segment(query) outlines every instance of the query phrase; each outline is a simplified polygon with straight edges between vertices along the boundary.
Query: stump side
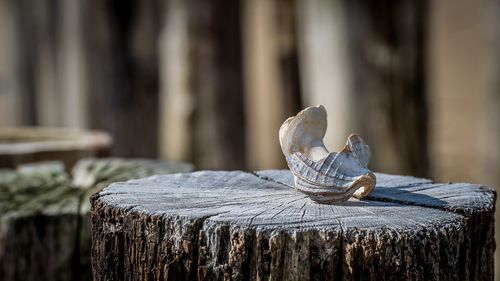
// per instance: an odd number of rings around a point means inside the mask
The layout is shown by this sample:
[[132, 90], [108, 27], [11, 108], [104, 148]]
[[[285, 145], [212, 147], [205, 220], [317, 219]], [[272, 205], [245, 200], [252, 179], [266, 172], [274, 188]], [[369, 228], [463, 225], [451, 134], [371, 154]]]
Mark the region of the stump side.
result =
[[[105, 280], [274, 280], [399, 280], [403, 279], [422, 280], [491, 280], [493, 276], [493, 256], [494, 246], [492, 222], [488, 217], [493, 211], [495, 195], [492, 191], [475, 186], [459, 189], [470, 193], [453, 195], [449, 190], [438, 197], [440, 185], [434, 185], [428, 180], [379, 174], [378, 193], [368, 200], [355, 200], [336, 205], [323, 205], [314, 203], [288, 185], [291, 175], [286, 171], [265, 171], [254, 174], [239, 172], [205, 172], [156, 177], [114, 184], [92, 197], [92, 222], [93, 234], [92, 259], [94, 280]], [[458, 199], [463, 195], [475, 199], [468, 201]], [[394, 190], [396, 183], [399, 191]]]
[[[489, 280], [494, 278], [494, 261], [493, 257], [496, 246], [494, 235], [494, 219], [496, 196], [496, 191], [485, 186], [466, 183], [435, 183], [428, 179], [405, 176], [399, 176], [376, 173], [377, 179], [377, 189], [368, 196], [367, 200], [394, 202], [409, 205], [414, 205], [437, 209], [463, 215], [464, 219], [465, 236], [462, 248], [469, 252], [464, 264], [464, 268], [459, 275], [461, 280], [478, 280], [479, 276], [483, 276]], [[261, 177], [293, 187], [293, 177], [287, 170], [269, 170], [256, 172]]]
[[98, 192], [111, 183], [155, 175], [174, 173], [190, 172], [194, 169], [193, 165], [187, 163], [171, 161], [161, 161], [146, 159], [131, 159], [109, 158], [101, 159], [88, 159], [80, 160], [73, 169], [72, 174], [72, 184], [82, 189], [84, 193], [79, 209], [80, 220], [79, 235], [79, 266], [83, 272], [81, 280], [92, 280], [91, 263], [91, 248], [92, 240], [90, 210], [90, 196], [95, 193]]
[[58, 280], [65, 281], [92, 280], [90, 260], [91, 239], [90, 226], [90, 206], [88, 202], [91, 193], [101, 189], [110, 182], [157, 174], [188, 171], [192, 169], [191, 165], [180, 163], [171, 163], [150, 160], [96, 159], [81, 160], [76, 166], [72, 176], [66, 173], [63, 163], [58, 162], [24, 165], [15, 170], [0, 170], [0, 281], [10, 281], [35, 280], [39, 281]]
[[76, 240], [78, 236], [78, 208], [81, 196], [81, 191], [69, 188], [69, 177], [64, 171], [63, 165], [51, 163], [21, 167], [18, 171], [4, 170], [0, 175], [0, 280], [75, 280], [73, 270], [73, 259], [77, 251], [74, 246]]

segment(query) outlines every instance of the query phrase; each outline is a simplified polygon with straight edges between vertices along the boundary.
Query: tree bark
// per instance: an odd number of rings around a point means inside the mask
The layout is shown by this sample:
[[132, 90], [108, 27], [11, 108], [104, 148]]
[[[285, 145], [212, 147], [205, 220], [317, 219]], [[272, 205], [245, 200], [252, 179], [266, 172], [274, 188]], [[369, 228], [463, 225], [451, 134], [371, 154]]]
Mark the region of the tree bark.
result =
[[90, 225], [90, 211], [89, 198], [92, 193], [99, 190], [110, 182], [119, 181], [159, 174], [190, 171], [192, 166], [188, 164], [141, 160], [102, 159], [104, 160], [83, 160], [75, 166], [72, 179], [65, 171], [63, 164], [49, 163], [23, 166], [15, 170], [0, 170], [0, 281], [11, 281], [36, 280], [38, 281], [65, 280], [71, 281], [91, 280], [90, 253], [91, 244]]
[[78, 252], [74, 245], [78, 236], [78, 208], [81, 190], [68, 188], [69, 178], [62, 165], [49, 164], [36, 167], [28, 167], [22, 168], [18, 171], [8, 170], [0, 174], [0, 212], [1, 216], [0, 231], [0, 280], [74, 280], [74, 258]]
[[334, 205], [317, 204], [292, 188], [293, 178], [288, 170], [250, 173], [241, 172], [209, 171], [162, 176], [125, 183], [114, 183], [92, 197], [92, 255], [93, 277], [97, 280], [354, 280], [492, 280], [494, 243], [493, 218], [496, 193], [489, 188], [470, 184], [438, 184], [425, 179], [381, 174], [377, 174], [378, 183], [375, 191], [365, 200], [356, 200]]
[[78, 243], [79, 247], [79, 267], [82, 276], [85, 276], [80, 280], [91, 280], [91, 265], [90, 261], [91, 239], [90, 204], [89, 198], [92, 194], [99, 191], [111, 183], [156, 175], [181, 172], [188, 172], [193, 170], [193, 166], [189, 164], [180, 162], [154, 161], [156, 160], [108, 158], [109, 159], [91, 159], [81, 160], [74, 168], [72, 172], [72, 185], [83, 189], [83, 199], [80, 203], [79, 208], [80, 219], [79, 234], [80, 235]]

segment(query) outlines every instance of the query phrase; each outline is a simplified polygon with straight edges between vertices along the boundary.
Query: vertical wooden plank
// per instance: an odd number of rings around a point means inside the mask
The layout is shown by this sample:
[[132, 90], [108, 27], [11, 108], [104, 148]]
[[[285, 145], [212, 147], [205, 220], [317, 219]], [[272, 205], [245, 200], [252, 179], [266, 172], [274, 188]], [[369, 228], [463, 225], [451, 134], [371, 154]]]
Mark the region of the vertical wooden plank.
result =
[[328, 109], [328, 131], [324, 140], [326, 145], [332, 150], [340, 150], [345, 143], [348, 134], [352, 132], [352, 119], [350, 115], [352, 111], [349, 80], [350, 76], [349, 63], [347, 49], [347, 40], [345, 18], [345, 4], [340, 0], [298, 0], [298, 12], [299, 26], [298, 30], [300, 51], [300, 67], [304, 100], [306, 106], [322, 104]]
[[453, 3], [444, 0], [433, 2], [431, 45], [430, 43], [431, 59], [432, 83], [430, 88], [432, 92], [431, 113], [434, 117], [432, 124], [432, 148], [433, 152], [434, 176], [440, 180], [469, 181], [483, 182], [492, 176], [488, 170], [485, 159], [490, 158], [491, 152], [488, 142], [490, 135], [494, 131], [488, 119], [489, 110], [496, 110], [490, 107], [493, 97], [490, 92], [495, 78], [491, 75], [496, 73], [492, 73], [498, 51], [492, 43], [495, 30], [490, 26], [492, 14], [490, 14], [488, 5], [479, 5], [465, 1], [457, 1]]
[[88, 89], [87, 84], [86, 59], [84, 45], [85, 40], [83, 26], [86, 15], [86, 0], [62, 0], [60, 3], [61, 7], [59, 32], [61, 37], [58, 41], [60, 45], [59, 52], [56, 57], [58, 81], [57, 89], [60, 93], [60, 99], [61, 114], [63, 117], [61, 121], [64, 126], [83, 128], [88, 127], [88, 112], [87, 99]]
[[9, 101], [16, 114], [21, 113], [25, 116], [14, 124], [21, 125], [33, 125], [82, 127], [86, 124], [85, 115], [86, 105], [83, 97], [85, 93], [83, 87], [85, 76], [81, 69], [84, 63], [82, 46], [83, 34], [81, 28], [81, 21], [83, 16], [81, 0], [60, 1], [56, 0], [45, 0], [41, 1], [11, 1], [5, 7], [14, 21], [11, 27], [16, 34], [17, 38], [6, 41], [12, 44], [14, 50], [9, 53], [12, 58], [14, 71], [9, 81], [17, 81], [14, 89], [16, 97]]
[[[500, 4], [496, 1], [488, 1], [477, 3], [462, 0], [458, 1], [432, 1], [430, 22], [432, 27], [429, 42], [431, 75], [430, 86], [430, 113], [433, 118], [431, 124], [431, 142], [433, 178], [446, 181], [473, 181], [494, 186], [498, 189], [500, 185], [500, 177], [498, 172], [500, 168], [500, 93]], [[500, 253], [497, 248], [495, 256], [495, 271], [497, 277], [500, 273]], [[496, 218], [496, 241], [500, 239], [500, 222]]]
[[297, 0], [276, 0], [275, 19], [274, 24], [277, 30], [276, 34], [278, 50], [278, 75], [281, 86], [283, 90], [283, 98], [282, 107], [284, 107], [285, 117], [289, 117], [295, 114], [302, 109], [303, 103], [301, 81], [301, 77], [299, 67], [299, 52], [298, 23]]
[[278, 141], [277, 133], [282, 122], [288, 117], [295, 114], [300, 106], [300, 86], [298, 74], [298, 68], [295, 23], [295, 1], [287, 0], [276, 0], [272, 1], [260, 0], [246, 0], [244, 8], [244, 39], [245, 69], [245, 102], [247, 133], [247, 149], [249, 169], [260, 169], [277, 168], [286, 166]]
[[[486, 147], [490, 149], [486, 156], [486, 169], [488, 176], [486, 183], [496, 188], [497, 194], [500, 192], [500, 161], [500, 130], [500, 53], [497, 51], [500, 50], [500, 2], [494, 1], [488, 9], [488, 14], [487, 18], [489, 35], [491, 36], [490, 54], [493, 58], [489, 59], [491, 70], [488, 76], [491, 82], [488, 85], [488, 102], [487, 113], [488, 111], [487, 121], [488, 131]], [[500, 276], [500, 250], [497, 245], [495, 253], [495, 276]], [[495, 211], [495, 240], [500, 242], [500, 216]], [[496, 206], [496, 210], [500, 210], [500, 200], [497, 199]]]
[[[487, 18], [488, 25], [489, 51], [491, 58], [488, 62], [490, 70], [488, 76], [489, 81], [487, 90], [488, 92], [488, 102], [487, 109], [488, 115], [487, 119], [488, 133], [487, 139], [490, 141], [485, 146], [492, 149], [490, 153], [486, 153], [487, 168], [488, 180], [487, 184], [494, 186], [500, 191], [500, 166], [500, 146], [497, 144], [500, 143], [500, 53], [497, 51], [500, 50], [500, 2], [494, 0], [487, 9], [488, 13]], [[496, 229], [496, 233], [498, 234], [497, 241], [500, 241], [500, 229]], [[497, 219], [497, 225], [500, 227], [500, 219]], [[496, 259], [500, 263], [500, 254]], [[500, 271], [498, 271], [496, 276], [500, 276]]]
[[166, 159], [191, 162], [193, 157], [192, 148], [192, 136], [193, 132], [191, 119], [193, 112], [193, 94], [189, 86], [190, 72], [191, 71], [189, 57], [188, 1], [180, 0], [166, 0], [165, 8], [163, 13], [162, 26], [160, 37], [160, 48], [159, 52], [160, 60], [160, 118], [160, 153], [162, 158]]
[[118, 1], [113, 0], [99, 1], [88, 1], [89, 9], [89, 16], [86, 22], [86, 33], [88, 37], [87, 56], [90, 64], [88, 68], [90, 126], [110, 132], [114, 139], [113, 154], [118, 156], [131, 157], [157, 157], [158, 143], [158, 94], [159, 90], [158, 73], [158, 50], [159, 14], [161, 10], [156, 1]]
[[200, 168], [215, 169], [244, 169], [246, 165], [245, 140], [245, 123], [244, 118], [241, 37], [241, 0], [192, 0], [189, 8], [190, 18], [191, 66], [192, 70], [190, 84], [195, 97], [196, 113], [194, 117], [194, 141], [195, 165]]
[[63, 118], [62, 113], [61, 99], [63, 98], [59, 90], [58, 92], [57, 55], [60, 50], [59, 46], [60, 32], [59, 34], [61, 7], [59, 1], [55, 0], [42, 0], [38, 1], [30, 2], [30, 15], [34, 23], [32, 33], [37, 47], [30, 51], [36, 53], [33, 63], [34, 70], [34, 88], [37, 118], [38, 125], [53, 126], [61, 126]]
[[365, 1], [346, 1], [346, 5], [350, 58], [352, 65], [352, 91], [354, 99], [350, 110], [358, 131], [372, 147], [372, 168], [381, 171], [424, 176], [428, 173], [427, 114], [426, 79], [424, 74], [426, 69], [425, 60], [426, 17], [427, 13], [426, 1], [405, 0], [401, 1], [386, 0], [381, 2]]
[[19, 104], [19, 95], [16, 91], [14, 80], [14, 60], [13, 56], [15, 52], [15, 43], [14, 17], [11, 3], [7, 0], [0, 0], [0, 38], [3, 38], [0, 41], [0, 126], [12, 126], [18, 124], [20, 121], [21, 110], [18, 109]]
[[22, 125], [37, 125], [37, 110], [35, 101], [36, 87], [34, 82], [35, 78], [35, 63], [38, 53], [35, 51], [38, 47], [34, 32], [35, 26], [35, 22], [32, 14], [33, 10], [31, 6], [31, 1], [27, 0], [18, 0], [20, 1], [7, 0], [11, 14], [13, 18], [13, 29], [14, 37], [13, 44], [14, 44], [12, 57], [13, 59], [13, 78], [15, 91], [17, 96], [15, 100], [16, 107], [19, 112], [17, 124]]

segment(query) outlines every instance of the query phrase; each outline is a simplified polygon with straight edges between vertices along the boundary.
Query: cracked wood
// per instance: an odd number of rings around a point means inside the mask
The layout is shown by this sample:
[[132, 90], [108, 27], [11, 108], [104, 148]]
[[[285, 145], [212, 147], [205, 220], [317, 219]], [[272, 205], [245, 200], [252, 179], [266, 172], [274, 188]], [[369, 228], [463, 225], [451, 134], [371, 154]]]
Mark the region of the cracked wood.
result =
[[92, 255], [93, 275], [95, 280], [399, 280], [492, 280], [494, 243], [493, 232], [493, 217], [496, 194], [488, 188], [469, 184], [437, 184], [425, 179], [379, 174], [376, 190], [367, 200], [351, 200], [342, 204], [331, 205], [317, 204], [293, 189], [291, 173], [287, 169], [249, 173], [238, 171], [209, 171], [161, 176], [113, 184], [92, 197], [92, 213], [93, 240]]

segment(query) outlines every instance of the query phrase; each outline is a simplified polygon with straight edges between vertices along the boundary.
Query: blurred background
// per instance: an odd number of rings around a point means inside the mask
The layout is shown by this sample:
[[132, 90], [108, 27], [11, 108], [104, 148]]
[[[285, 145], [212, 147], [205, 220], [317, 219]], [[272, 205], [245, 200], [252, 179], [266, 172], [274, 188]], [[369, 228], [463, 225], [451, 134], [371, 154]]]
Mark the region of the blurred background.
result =
[[306, 106], [324, 104], [329, 112], [329, 126], [325, 141], [330, 150], [340, 150], [350, 132], [358, 132], [372, 148], [371, 168], [375, 171], [428, 177], [438, 181], [471, 182], [500, 187], [500, 1], [437, 0], [433, 1], [401, 0], [397, 1], [287, 0], [36, 0], [0, 0], [0, 127], [39, 126], [97, 129], [109, 132], [113, 138], [112, 156], [155, 158], [191, 162], [199, 169], [239, 169], [248, 170], [286, 167], [278, 142], [278, 128], [284, 120]]

